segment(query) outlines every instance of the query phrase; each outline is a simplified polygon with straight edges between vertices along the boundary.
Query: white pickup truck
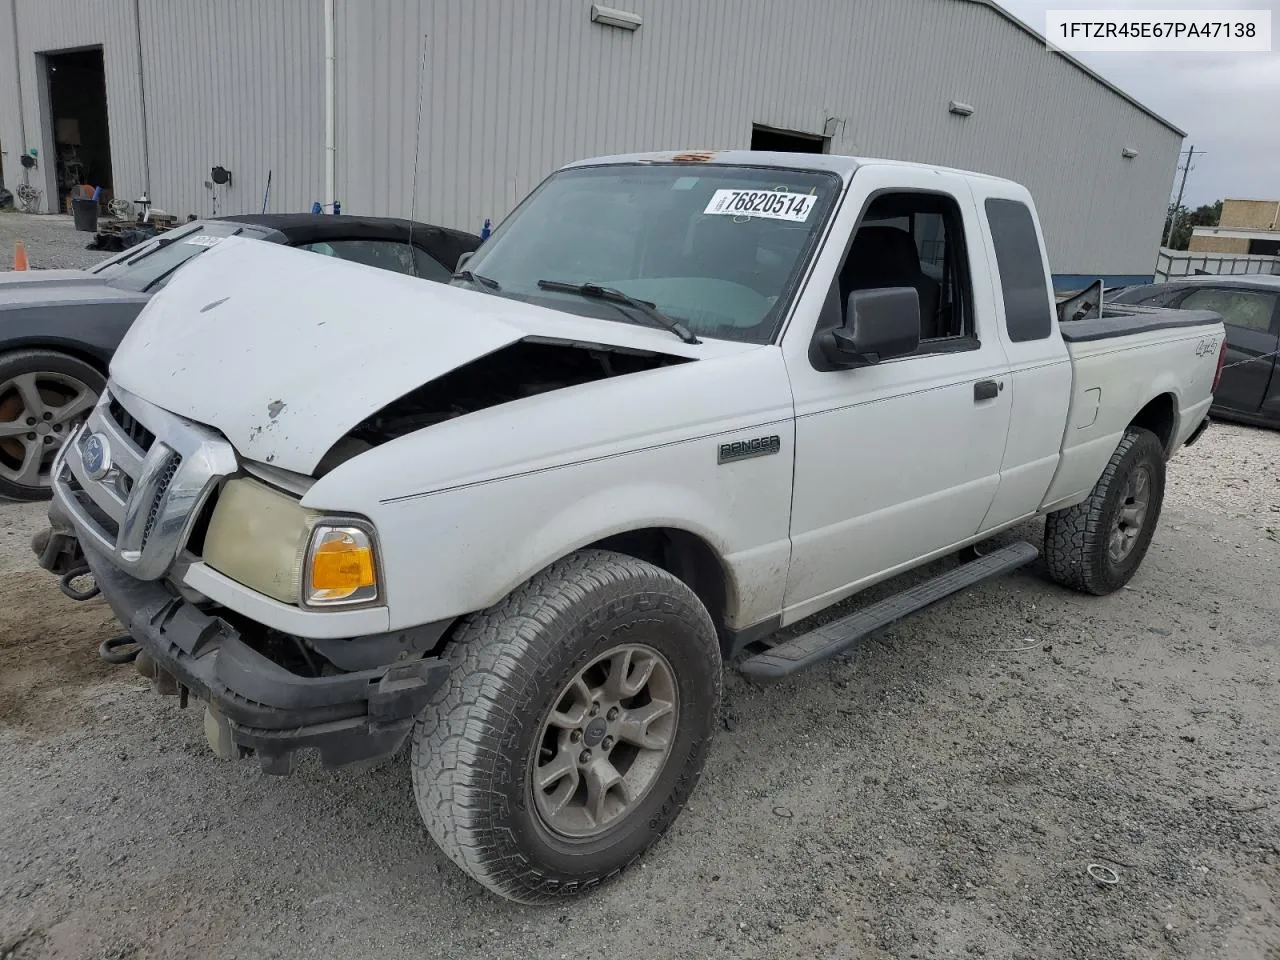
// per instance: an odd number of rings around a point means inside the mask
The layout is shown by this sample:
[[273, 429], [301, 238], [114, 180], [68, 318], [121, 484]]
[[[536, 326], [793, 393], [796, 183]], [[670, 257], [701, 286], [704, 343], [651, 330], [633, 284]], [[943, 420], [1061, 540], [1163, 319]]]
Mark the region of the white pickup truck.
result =
[[411, 740], [413, 788], [429, 832], [459, 866], [499, 895], [532, 903], [581, 892], [620, 872], [668, 828], [695, 786], [713, 737], [725, 660], [756, 679], [777, 678], [833, 655], [900, 616], [1037, 557], [1029, 543], [1002, 547], [795, 639], [770, 645], [771, 634], [873, 585], [1043, 514], [1048, 576], [1095, 595], [1117, 590], [1142, 562], [1160, 513], [1167, 459], [1205, 427], [1225, 332], [1216, 314], [1137, 309], [1059, 323], [1033, 201], [1022, 186], [986, 176], [899, 162], [745, 151], [607, 157], [567, 166], [543, 181], [445, 287], [235, 237], [219, 243], [150, 302], [115, 355], [107, 392], [56, 460], [51, 526], [33, 546], [70, 592], [88, 566], [159, 690], [204, 701], [207, 738], [220, 756], [255, 756], [270, 773], [287, 773], [299, 751], [316, 750], [325, 765], [379, 760]]

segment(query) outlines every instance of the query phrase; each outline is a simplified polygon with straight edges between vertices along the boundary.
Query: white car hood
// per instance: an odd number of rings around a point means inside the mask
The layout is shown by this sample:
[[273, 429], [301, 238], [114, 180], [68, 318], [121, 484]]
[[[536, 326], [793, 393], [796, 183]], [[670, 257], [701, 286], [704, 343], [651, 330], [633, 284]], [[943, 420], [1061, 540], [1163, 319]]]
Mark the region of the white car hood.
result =
[[168, 411], [220, 430], [245, 458], [310, 475], [326, 452], [362, 420], [414, 389], [466, 363], [529, 336], [631, 348], [701, 359], [751, 348], [722, 340], [686, 345], [667, 330], [577, 316], [258, 241], [231, 236], [182, 269], [144, 309], [113, 357], [111, 378], [127, 390]]

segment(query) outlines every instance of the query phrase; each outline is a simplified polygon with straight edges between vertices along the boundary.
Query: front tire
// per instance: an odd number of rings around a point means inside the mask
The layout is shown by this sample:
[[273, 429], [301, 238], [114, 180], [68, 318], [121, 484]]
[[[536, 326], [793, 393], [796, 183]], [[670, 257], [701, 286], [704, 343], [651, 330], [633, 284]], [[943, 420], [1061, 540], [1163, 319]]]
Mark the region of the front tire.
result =
[[524, 903], [541, 903], [582, 893], [623, 871], [668, 829], [696, 785], [712, 739], [721, 691], [721, 658], [715, 629], [705, 608], [686, 585], [662, 569], [625, 555], [584, 550], [552, 565], [494, 607], [467, 618], [450, 645], [451, 678], [420, 717], [413, 736], [412, 769], [418, 808], [433, 839], [458, 866], [496, 894]]
[[1120, 589], [1132, 578], [1146, 554], [1159, 519], [1165, 484], [1164, 451], [1157, 437], [1145, 428], [1129, 427], [1088, 498], [1078, 505], [1048, 514], [1045, 531], [1045, 556], [1050, 576], [1057, 583], [1082, 592], [1105, 595]]

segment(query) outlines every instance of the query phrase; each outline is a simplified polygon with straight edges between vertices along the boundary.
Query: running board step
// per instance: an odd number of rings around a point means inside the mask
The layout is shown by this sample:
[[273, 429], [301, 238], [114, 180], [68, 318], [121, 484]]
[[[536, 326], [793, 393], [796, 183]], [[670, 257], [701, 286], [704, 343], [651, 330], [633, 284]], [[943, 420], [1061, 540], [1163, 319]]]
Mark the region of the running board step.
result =
[[758, 680], [779, 679], [839, 654], [863, 638], [934, 603], [983, 581], [1012, 571], [1033, 562], [1040, 552], [1028, 542], [1018, 542], [961, 565], [930, 580], [918, 584], [836, 621], [831, 622], [746, 660], [740, 666], [741, 673]]

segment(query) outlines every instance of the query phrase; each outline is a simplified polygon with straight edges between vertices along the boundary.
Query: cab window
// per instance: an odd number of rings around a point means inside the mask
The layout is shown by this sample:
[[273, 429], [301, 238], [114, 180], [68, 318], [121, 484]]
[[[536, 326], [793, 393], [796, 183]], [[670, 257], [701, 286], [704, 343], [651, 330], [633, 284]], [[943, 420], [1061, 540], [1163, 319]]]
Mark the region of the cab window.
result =
[[1041, 247], [1032, 214], [1026, 204], [1014, 200], [991, 198], [986, 201], [985, 207], [993, 243], [1005, 312], [1006, 331], [1011, 342], [1025, 342], [1049, 338], [1053, 329], [1053, 315], [1043, 264]]
[[850, 292], [881, 287], [909, 287], [917, 290], [921, 317], [921, 352], [976, 347], [970, 280], [960, 211], [952, 198], [937, 193], [884, 194], [872, 201], [856, 231], [839, 276], [842, 309], [846, 309]]

